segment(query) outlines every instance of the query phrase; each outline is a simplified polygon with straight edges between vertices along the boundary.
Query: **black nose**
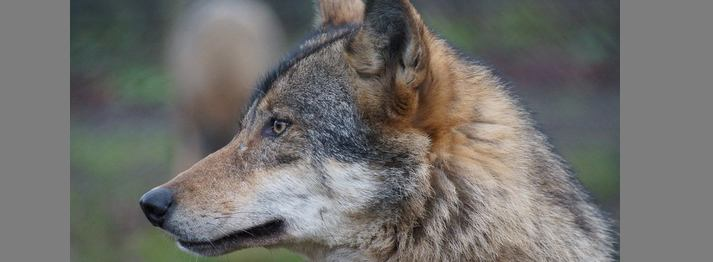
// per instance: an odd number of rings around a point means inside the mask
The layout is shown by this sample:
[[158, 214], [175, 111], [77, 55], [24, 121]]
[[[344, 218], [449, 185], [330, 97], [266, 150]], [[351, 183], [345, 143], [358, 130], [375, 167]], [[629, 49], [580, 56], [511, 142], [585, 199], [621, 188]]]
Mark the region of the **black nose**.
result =
[[139, 201], [142, 209], [144, 213], [152, 225], [160, 227], [163, 223], [170, 207], [173, 201], [173, 195], [171, 190], [162, 187], [158, 187], [151, 190], [144, 194]]

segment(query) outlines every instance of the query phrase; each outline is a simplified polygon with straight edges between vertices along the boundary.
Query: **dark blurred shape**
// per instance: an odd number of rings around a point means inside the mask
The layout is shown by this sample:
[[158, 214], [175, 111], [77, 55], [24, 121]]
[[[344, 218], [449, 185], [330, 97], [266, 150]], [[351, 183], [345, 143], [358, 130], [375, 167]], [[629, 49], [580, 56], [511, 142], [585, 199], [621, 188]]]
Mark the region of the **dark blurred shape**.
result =
[[228, 143], [235, 133], [240, 115], [246, 106], [254, 84], [259, 76], [280, 56], [283, 32], [278, 20], [270, 8], [261, 2], [249, 0], [215, 0], [197, 2], [191, 6], [184, 17], [180, 19], [171, 39], [171, 46], [168, 58], [177, 89], [177, 112], [176, 119], [180, 126], [179, 146], [177, 148], [176, 171], [180, 171]]

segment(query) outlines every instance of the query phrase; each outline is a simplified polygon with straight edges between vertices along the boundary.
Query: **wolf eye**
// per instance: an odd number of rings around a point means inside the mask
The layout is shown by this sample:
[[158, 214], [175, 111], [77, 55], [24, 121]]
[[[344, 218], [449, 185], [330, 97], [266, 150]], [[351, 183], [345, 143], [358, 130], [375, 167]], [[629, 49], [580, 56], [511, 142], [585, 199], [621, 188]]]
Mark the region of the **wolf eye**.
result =
[[285, 131], [288, 125], [286, 122], [278, 120], [274, 120], [273, 122], [272, 129], [275, 134], [280, 134]]
[[270, 122], [270, 126], [267, 128], [269, 128], [266, 133], [267, 133], [272, 136], [277, 136], [283, 133], [289, 126], [289, 122], [282, 120], [276, 119], [272, 119]]

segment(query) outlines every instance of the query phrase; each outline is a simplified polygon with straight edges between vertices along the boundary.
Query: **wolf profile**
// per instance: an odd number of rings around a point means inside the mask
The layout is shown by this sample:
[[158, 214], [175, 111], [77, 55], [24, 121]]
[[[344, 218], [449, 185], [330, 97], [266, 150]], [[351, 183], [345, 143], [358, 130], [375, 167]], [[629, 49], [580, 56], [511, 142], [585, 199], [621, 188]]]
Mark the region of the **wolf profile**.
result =
[[462, 59], [445, 41], [430, 32], [408, 0], [338, 1], [325, 0], [320, 3], [315, 32], [258, 84], [236, 134], [229, 144], [200, 161], [168, 182], [146, 193], [139, 201], [150, 222], [173, 235], [182, 249], [201, 255], [219, 255], [250, 246], [286, 247], [319, 261], [610, 261], [613, 251], [609, 224], [561, 159], [497, 78], [487, 68]]

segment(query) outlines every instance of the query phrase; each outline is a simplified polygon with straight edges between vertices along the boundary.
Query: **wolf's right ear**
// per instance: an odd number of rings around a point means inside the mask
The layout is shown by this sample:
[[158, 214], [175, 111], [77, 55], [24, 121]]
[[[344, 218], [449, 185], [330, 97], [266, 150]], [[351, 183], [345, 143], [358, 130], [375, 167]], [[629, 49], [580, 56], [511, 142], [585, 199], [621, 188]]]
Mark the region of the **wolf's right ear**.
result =
[[364, 11], [364, 4], [362, 0], [317, 0], [316, 2], [318, 13], [316, 24], [316, 28], [324, 27], [345, 25], [346, 24], [357, 24], [362, 23]]

